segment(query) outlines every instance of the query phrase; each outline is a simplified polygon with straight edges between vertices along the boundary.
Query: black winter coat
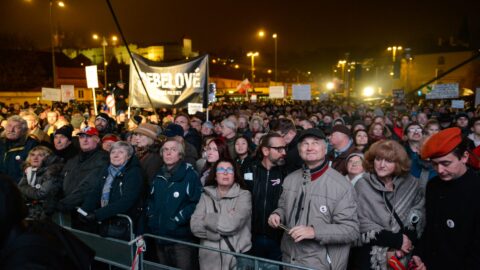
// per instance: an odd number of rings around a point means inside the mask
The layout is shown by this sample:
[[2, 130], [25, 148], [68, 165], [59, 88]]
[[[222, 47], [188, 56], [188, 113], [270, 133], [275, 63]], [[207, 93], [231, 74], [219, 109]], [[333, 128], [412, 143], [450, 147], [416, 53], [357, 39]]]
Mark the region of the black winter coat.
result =
[[81, 206], [86, 196], [96, 185], [100, 179], [98, 176], [102, 174], [104, 169], [109, 162], [109, 157], [108, 153], [99, 148], [89, 153], [81, 152], [66, 163], [63, 169], [62, 174], [64, 178], [63, 183], [62, 197], [56, 205], [57, 209], [63, 212], [71, 211], [75, 209], [75, 207]]
[[8, 175], [14, 179], [18, 183], [23, 175], [22, 166], [26, 159], [30, 150], [39, 144], [37, 141], [29, 137], [24, 137], [16, 141], [11, 141], [4, 138], [0, 138], [0, 173], [4, 173]]
[[40, 219], [45, 217], [45, 203], [49, 200], [54, 199], [60, 191], [62, 187], [62, 177], [61, 172], [64, 165], [61, 160], [62, 159], [53, 154], [43, 160], [41, 168], [37, 168], [35, 185], [33, 186], [28, 183], [28, 179], [25, 173], [19, 184], [19, 188], [25, 199], [29, 209], [29, 218], [36, 219]]
[[88, 213], [93, 212], [97, 220], [102, 221], [118, 214], [127, 214], [134, 222], [140, 214], [138, 210], [141, 204], [145, 181], [142, 176], [142, 173], [139, 162], [136, 156], [132, 156], [125, 166], [121, 173], [113, 180], [110, 192], [109, 202], [105, 207], [101, 207], [100, 203], [104, 185], [108, 175], [108, 165], [103, 169], [103, 173], [97, 177], [100, 179], [96, 181], [96, 185], [93, 190], [89, 192], [81, 208]]

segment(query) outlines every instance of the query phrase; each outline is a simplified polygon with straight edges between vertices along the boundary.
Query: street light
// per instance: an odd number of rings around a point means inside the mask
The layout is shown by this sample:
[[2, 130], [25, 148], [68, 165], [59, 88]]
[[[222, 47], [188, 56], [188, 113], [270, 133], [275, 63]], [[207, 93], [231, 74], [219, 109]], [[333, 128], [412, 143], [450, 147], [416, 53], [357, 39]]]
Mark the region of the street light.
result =
[[254, 58], [257, 56], [259, 56], [259, 53], [257, 52], [249, 52], [248, 54], [247, 52], [247, 57], [251, 57], [251, 69], [252, 85], [254, 82], [255, 77], [254, 72]]
[[396, 61], [396, 57], [397, 51], [401, 51], [403, 49], [402, 46], [392, 46], [387, 48], [387, 51], [391, 51], [392, 53], [392, 61], [394, 62]]
[[275, 82], [277, 82], [277, 42], [278, 36], [275, 32], [272, 36], [273, 40], [274, 38], [275, 55], [275, 72], [274, 74]]
[[[272, 37], [274, 40], [274, 55], [275, 59], [274, 68], [274, 79], [276, 83], [277, 81], [277, 64], [278, 60], [277, 53], [277, 46], [278, 34], [273, 32]], [[262, 38], [265, 36], [265, 32], [262, 30], [261, 29], [258, 33], [258, 35], [261, 39]]]
[[[103, 59], [104, 77], [104, 85], [105, 91], [107, 88], [107, 65], [108, 65], [106, 57], [106, 46], [108, 46], [107, 38], [103, 35], [102, 36], [102, 42], [101, 44], [103, 48]], [[93, 34], [92, 37], [94, 40], [98, 40], [100, 39], [99, 35], [95, 34]], [[118, 39], [114, 34], [111, 38], [113, 44], [114, 43], [118, 40]]]
[[49, 0], [49, 15], [50, 33], [51, 45], [52, 65], [53, 86], [54, 89], [56, 86], [56, 70], [55, 49], [55, 41], [53, 25], [53, 17], [52, 19], [53, 8], [54, 2], [59, 7], [63, 8], [65, 7], [65, 3], [63, 1], [59, 1]]

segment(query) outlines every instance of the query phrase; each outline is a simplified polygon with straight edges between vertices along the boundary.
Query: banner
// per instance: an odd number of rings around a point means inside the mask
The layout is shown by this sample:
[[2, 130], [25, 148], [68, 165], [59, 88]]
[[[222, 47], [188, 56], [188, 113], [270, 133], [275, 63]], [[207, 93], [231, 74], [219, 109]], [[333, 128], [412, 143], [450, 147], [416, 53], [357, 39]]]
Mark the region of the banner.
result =
[[285, 96], [285, 90], [284, 86], [270, 86], [269, 89], [269, 97], [270, 99], [277, 98], [284, 98]]
[[311, 100], [311, 87], [310, 85], [306, 85], [294, 84], [292, 87], [292, 99], [295, 100]]
[[447, 84], [440, 84], [434, 85], [432, 90], [428, 93], [426, 95], [426, 99], [439, 99], [454, 98], [458, 98], [459, 96], [459, 84], [457, 83], [449, 83]]
[[75, 85], [61, 85], [61, 88], [62, 102], [67, 103], [71, 100], [75, 99], [74, 86]]
[[[155, 108], [166, 107], [166, 108], [181, 107], [186, 107], [189, 102], [195, 102], [202, 103], [203, 96], [208, 94], [208, 55], [202, 56], [189, 61], [184, 61], [171, 64], [167, 64], [159, 62], [154, 62], [144, 58], [136, 54], [132, 54], [132, 60], [136, 63], [141, 75], [147, 91]], [[151, 106], [147, 96], [133, 64], [130, 65], [129, 103], [130, 107], [146, 108]]]
[[96, 65], [92, 65], [90, 66], [86, 66], [85, 68], [87, 83], [87, 87], [90, 88], [97, 88], [99, 87], [98, 82], [98, 78], [97, 67]]
[[61, 90], [57, 88], [47, 88], [43, 87], [42, 90], [42, 100], [57, 101], [61, 101]]

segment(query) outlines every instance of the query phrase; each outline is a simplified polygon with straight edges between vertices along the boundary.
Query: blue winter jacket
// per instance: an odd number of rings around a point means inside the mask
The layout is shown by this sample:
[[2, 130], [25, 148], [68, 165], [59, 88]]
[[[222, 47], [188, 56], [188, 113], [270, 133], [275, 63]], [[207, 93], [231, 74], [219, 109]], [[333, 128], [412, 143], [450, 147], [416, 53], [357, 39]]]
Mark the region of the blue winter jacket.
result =
[[[162, 167], [153, 180], [148, 200], [147, 217], [147, 230], [153, 234], [165, 237], [168, 237], [180, 240], [190, 240], [194, 237], [190, 229], [190, 219], [200, 198], [202, 191], [202, 185], [196, 172], [192, 165], [183, 161], [168, 172], [166, 165]], [[158, 244], [162, 244], [160, 240]], [[164, 242], [163, 244], [169, 244]]]

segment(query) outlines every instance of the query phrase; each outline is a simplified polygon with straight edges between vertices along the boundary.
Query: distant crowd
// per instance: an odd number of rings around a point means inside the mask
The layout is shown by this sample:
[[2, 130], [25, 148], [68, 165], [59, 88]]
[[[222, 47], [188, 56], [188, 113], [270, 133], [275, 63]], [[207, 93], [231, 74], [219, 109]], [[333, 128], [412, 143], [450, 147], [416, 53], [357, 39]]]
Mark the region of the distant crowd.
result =
[[[122, 106], [114, 117], [105, 107], [100, 106], [98, 115], [89, 104], [13, 104], [1, 107], [0, 138], [0, 187], [10, 190], [5, 183], [14, 183], [24, 201], [15, 212], [8, 209], [0, 211], [0, 269], [18, 269], [30, 259], [40, 266], [53, 266], [55, 259], [36, 261], [33, 254], [19, 252], [25, 259], [15, 259], [16, 239], [25, 234], [36, 234], [33, 223], [50, 221], [57, 212], [71, 216], [73, 228], [130, 241], [129, 228], [137, 235], [148, 233], [216, 248], [318, 269], [477, 269], [480, 264], [480, 205], [477, 195], [480, 190], [480, 108], [454, 110], [443, 104], [349, 104], [338, 102], [288, 102], [270, 101], [258, 103], [219, 103], [212, 105], [207, 113], [200, 112], [190, 115], [181, 109], [132, 109], [129, 114]], [[232, 256], [158, 240], [152, 243], [146, 256], [162, 264], [182, 269], [228, 269], [248, 267]], [[119, 218], [118, 214], [128, 215], [133, 222], [133, 228]], [[17, 193], [1, 190], [0, 194], [6, 198]], [[68, 254], [44, 255], [60, 257]]]

